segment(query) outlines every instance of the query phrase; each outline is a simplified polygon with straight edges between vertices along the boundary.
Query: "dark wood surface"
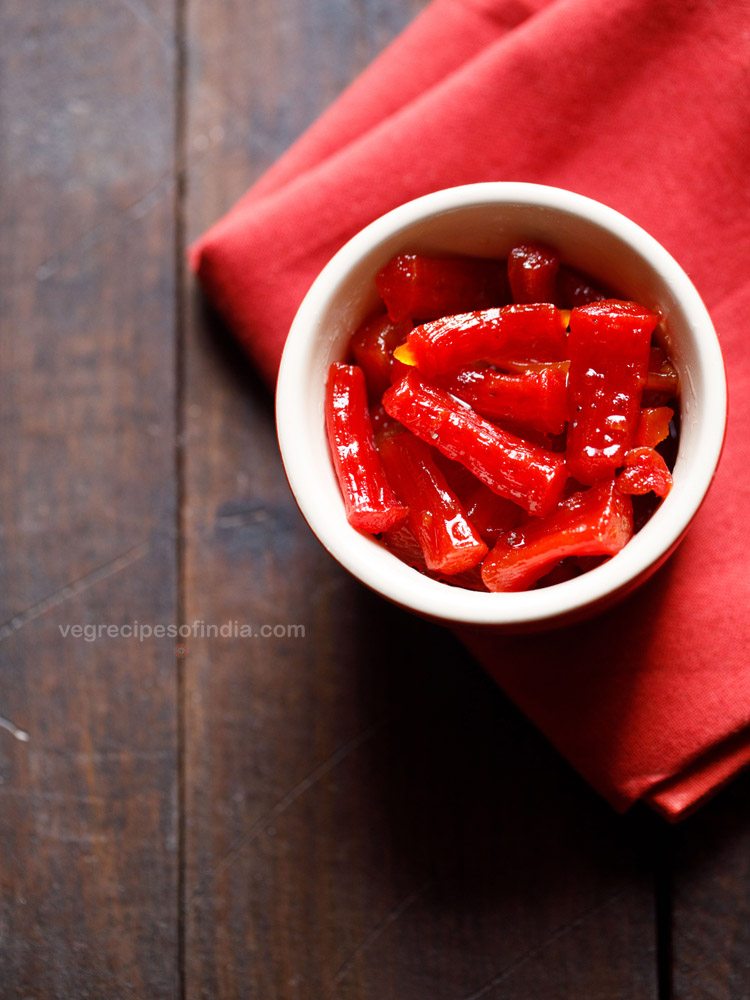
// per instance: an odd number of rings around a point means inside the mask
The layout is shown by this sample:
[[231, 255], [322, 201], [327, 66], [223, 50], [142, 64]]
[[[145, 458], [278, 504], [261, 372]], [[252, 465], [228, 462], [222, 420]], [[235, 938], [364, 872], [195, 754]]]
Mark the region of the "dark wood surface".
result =
[[[349, 579], [321, 550], [297, 514], [278, 463], [270, 398], [220, 324], [203, 304], [183, 263], [185, 245], [219, 216], [423, 5], [392, 0], [209, 3], [205, 0], [8, 0], [2, 12], [0, 104], [0, 403], [3, 420], [0, 477], [0, 998], [257, 998], [261, 1000], [522, 1000], [742, 1000], [750, 996], [750, 778], [743, 778], [675, 830], [642, 810], [619, 818], [565, 764], [446, 633], [384, 604]], [[303, 624], [305, 638], [76, 639], [61, 632], [68, 625], [147, 623]]]

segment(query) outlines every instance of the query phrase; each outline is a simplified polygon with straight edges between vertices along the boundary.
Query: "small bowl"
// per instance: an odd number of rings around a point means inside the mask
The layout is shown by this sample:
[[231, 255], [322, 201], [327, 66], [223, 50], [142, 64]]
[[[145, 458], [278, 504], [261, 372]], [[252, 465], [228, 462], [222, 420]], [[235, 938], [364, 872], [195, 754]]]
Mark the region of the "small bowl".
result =
[[[726, 380], [720, 348], [710, 316], [690, 279], [669, 253], [637, 224], [605, 205], [566, 190], [534, 184], [497, 182], [468, 185], [437, 191], [396, 208], [363, 229], [335, 255], [311, 286], [292, 324], [281, 362], [277, 392], [277, 429], [286, 474], [302, 514], [323, 545], [341, 565], [374, 591], [414, 612], [441, 622], [516, 631], [545, 629], [591, 615], [632, 591], [658, 568], [679, 543], [706, 494], [719, 461], [726, 425]], [[349, 337], [378, 301], [373, 277], [396, 252], [504, 257], [517, 242], [539, 240], [557, 248], [564, 262], [628, 297], [662, 313], [670, 352], [681, 381], [681, 434], [672, 491], [651, 518], [618, 555], [580, 577], [544, 588], [518, 593], [478, 593], [435, 581], [405, 564], [374, 540], [349, 526], [329, 454], [324, 423], [324, 392], [329, 364], [344, 357]]]

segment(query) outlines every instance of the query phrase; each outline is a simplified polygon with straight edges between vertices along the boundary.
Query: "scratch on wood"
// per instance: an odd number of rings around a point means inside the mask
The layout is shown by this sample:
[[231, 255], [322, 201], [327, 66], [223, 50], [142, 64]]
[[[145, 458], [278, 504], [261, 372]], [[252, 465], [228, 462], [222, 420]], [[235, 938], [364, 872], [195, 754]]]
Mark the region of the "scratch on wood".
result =
[[30, 738], [29, 733], [15, 725], [13, 722], [4, 717], [0, 716], [0, 727], [10, 733], [16, 739], [22, 742], [29, 742]]
[[86, 831], [79, 833], [46, 828], [37, 831], [37, 835], [43, 839], [51, 840], [60, 843], [69, 844], [90, 845], [110, 842], [110, 838], [107, 834], [97, 833]]
[[370, 740], [380, 731], [388, 725], [392, 720], [388, 718], [374, 724], [342, 745], [330, 756], [280, 798], [274, 806], [254, 823], [239, 843], [228, 851], [197, 885], [190, 895], [190, 902], [201, 895], [210, 879], [215, 879], [238, 858], [260, 832], [287, 810], [291, 805], [326, 776], [354, 751]]
[[122, 0], [123, 6], [140, 22], [154, 34], [165, 49], [169, 49], [169, 42], [167, 36], [167, 30], [164, 24], [156, 18], [148, 8], [139, 0]]
[[96, 750], [88, 751], [74, 750], [64, 747], [41, 747], [36, 751], [39, 755], [71, 761], [77, 764], [96, 763], [122, 759], [128, 761], [172, 759], [174, 755], [174, 749], [138, 750], [128, 747], [106, 747]]
[[84, 231], [56, 253], [40, 262], [35, 273], [38, 282], [46, 281], [62, 268], [73, 250], [79, 251], [78, 258], [80, 258], [80, 251], [90, 250], [97, 246], [108, 235], [112, 232], [125, 220], [142, 218], [157, 205], [171, 188], [172, 180], [171, 173], [163, 173], [148, 190], [123, 208], [115, 211], [112, 217]]
[[431, 878], [401, 900], [382, 920], [377, 923], [341, 965], [335, 975], [333, 981], [334, 990], [347, 975], [357, 958], [377, 941], [387, 929], [397, 922], [416, 900], [426, 892], [435, 882], [435, 878]]
[[569, 922], [558, 928], [549, 935], [538, 945], [523, 953], [486, 983], [478, 990], [463, 998], [463, 1000], [480, 1000], [490, 994], [504, 981], [511, 975], [530, 961], [539, 957], [549, 945], [556, 942], [581, 925], [592, 916], [603, 910], [626, 893], [629, 887], [625, 887], [610, 895], [603, 901], [591, 907]]
[[149, 543], [143, 542], [72, 582], [28, 608], [18, 613], [14, 617], [0, 625], [0, 642], [4, 641], [29, 623], [45, 614], [50, 610], [79, 595], [98, 583], [120, 572], [145, 556], [149, 549]]
[[109, 801], [106, 797], [95, 795], [83, 795], [71, 793], [41, 791], [35, 788], [20, 788], [0, 786], [0, 797], [11, 797], [42, 802], [78, 803], [88, 805], [107, 805]]

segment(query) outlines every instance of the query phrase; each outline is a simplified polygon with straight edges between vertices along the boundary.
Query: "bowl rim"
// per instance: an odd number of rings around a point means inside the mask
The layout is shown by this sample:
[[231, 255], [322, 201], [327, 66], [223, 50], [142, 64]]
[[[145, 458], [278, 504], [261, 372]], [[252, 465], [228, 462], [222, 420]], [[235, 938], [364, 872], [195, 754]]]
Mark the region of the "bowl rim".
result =
[[[601, 202], [561, 188], [524, 182], [497, 181], [463, 185], [435, 191], [400, 205], [367, 225], [338, 250], [312, 283], [293, 320], [283, 352], [276, 389], [276, 423], [282, 459], [291, 490], [308, 525], [335, 559], [368, 587], [400, 605], [426, 616], [459, 624], [489, 626], [531, 626], [580, 614], [583, 610], [612, 600], [658, 566], [679, 542], [706, 495], [718, 465], [726, 428], [727, 387], [723, 358], [711, 318], [691, 279], [667, 250], [638, 224]], [[572, 580], [536, 590], [512, 593], [476, 592], [435, 581], [405, 564], [376, 541], [354, 530], [344, 518], [343, 501], [335, 511], [324, 503], [310, 449], [299, 446], [311, 432], [306, 399], [318, 316], [324, 313], [350, 272], [379, 246], [427, 217], [488, 204], [528, 205], [573, 214], [613, 232], [661, 276], [689, 318], [695, 337], [695, 351], [705, 388], [690, 473], [682, 478], [652, 517], [616, 557]], [[312, 433], [324, 433], [322, 425]]]

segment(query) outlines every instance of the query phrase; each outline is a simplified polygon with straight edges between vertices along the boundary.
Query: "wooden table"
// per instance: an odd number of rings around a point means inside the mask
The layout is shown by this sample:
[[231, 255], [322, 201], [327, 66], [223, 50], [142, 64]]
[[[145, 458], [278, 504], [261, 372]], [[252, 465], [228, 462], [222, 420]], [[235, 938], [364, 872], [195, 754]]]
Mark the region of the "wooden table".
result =
[[[750, 998], [750, 778], [741, 779], [693, 818], [673, 830], [642, 810], [620, 819], [583, 783], [444, 632], [387, 606], [354, 583], [327, 557], [302, 523], [279, 469], [269, 395], [199, 297], [183, 260], [186, 243], [216, 219], [419, 9], [422, 0], [283, 0], [7, 0], [2, 17], [1, 346], [0, 576], [0, 997], [5, 998], [201, 998], [429, 1000], [653, 1000]], [[303, 624], [305, 638], [77, 637], [74, 626], [191, 623]]]

